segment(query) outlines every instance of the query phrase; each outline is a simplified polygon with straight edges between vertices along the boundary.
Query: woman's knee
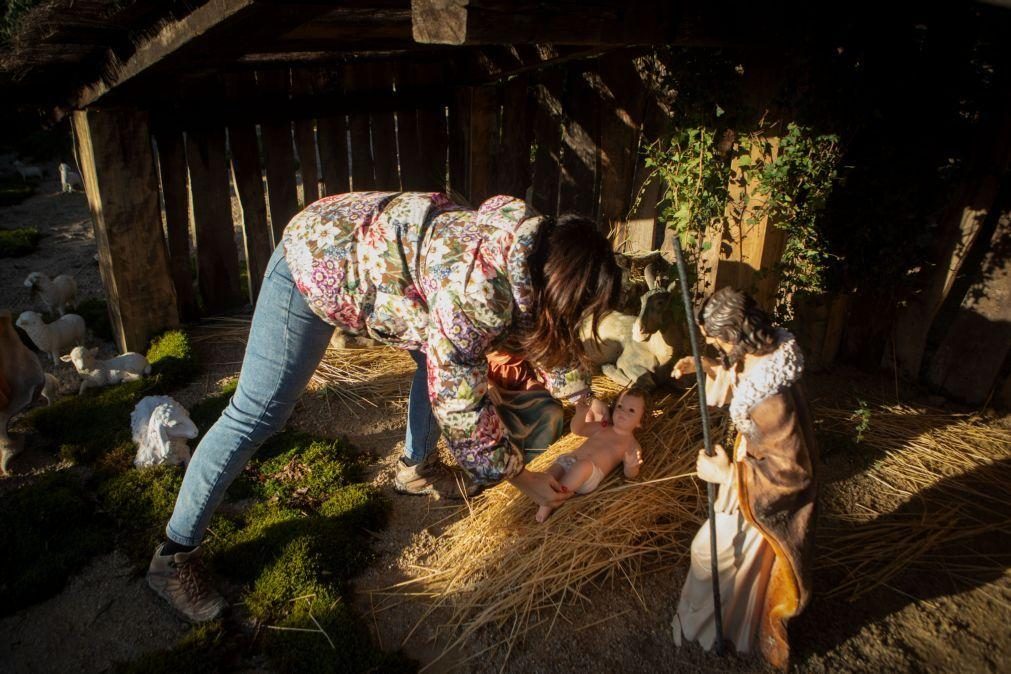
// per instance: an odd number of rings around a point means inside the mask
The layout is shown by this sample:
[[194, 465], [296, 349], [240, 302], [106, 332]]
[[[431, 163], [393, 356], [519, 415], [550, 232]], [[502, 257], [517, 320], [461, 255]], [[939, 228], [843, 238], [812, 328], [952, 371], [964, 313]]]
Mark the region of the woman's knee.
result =
[[257, 446], [283, 429], [295, 405], [272, 400], [257, 400], [249, 396], [240, 396], [238, 390], [224, 410], [219, 423], [225, 423], [236, 432], [240, 433]]

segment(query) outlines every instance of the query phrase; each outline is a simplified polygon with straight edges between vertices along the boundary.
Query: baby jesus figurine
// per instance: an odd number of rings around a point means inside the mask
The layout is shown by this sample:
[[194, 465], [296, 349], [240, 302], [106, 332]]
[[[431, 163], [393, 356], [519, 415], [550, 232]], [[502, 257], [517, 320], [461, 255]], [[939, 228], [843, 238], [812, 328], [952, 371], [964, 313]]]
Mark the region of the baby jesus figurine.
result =
[[[596, 489], [606, 476], [620, 464], [624, 465], [624, 474], [628, 479], [637, 477], [643, 462], [641, 448], [634, 434], [640, 426], [649, 402], [649, 396], [644, 390], [633, 386], [620, 394], [614, 405], [610, 422], [588, 422], [586, 418], [589, 406], [582, 403], [578, 404], [571, 425], [572, 433], [588, 438], [576, 450], [559, 456], [547, 471], [553, 477], [574, 494], [587, 494]], [[536, 522], [543, 523], [549, 517], [553, 508], [541, 505], [536, 515]]]

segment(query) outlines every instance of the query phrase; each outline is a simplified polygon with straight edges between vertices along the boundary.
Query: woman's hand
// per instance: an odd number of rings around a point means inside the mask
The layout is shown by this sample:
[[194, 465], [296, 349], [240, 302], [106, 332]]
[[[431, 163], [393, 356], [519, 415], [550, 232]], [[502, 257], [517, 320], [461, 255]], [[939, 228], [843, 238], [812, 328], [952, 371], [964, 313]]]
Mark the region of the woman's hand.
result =
[[525, 469], [508, 481], [519, 489], [523, 494], [539, 505], [556, 508], [573, 495], [569, 490], [548, 473], [533, 471]]
[[718, 444], [714, 446], [714, 456], [708, 456], [703, 449], [699, 451], [697, 462], [697, 473], [699, 478], [707, 482], [718, 484], [728, 484], [732, 476], [732, 465], [723, 447]]

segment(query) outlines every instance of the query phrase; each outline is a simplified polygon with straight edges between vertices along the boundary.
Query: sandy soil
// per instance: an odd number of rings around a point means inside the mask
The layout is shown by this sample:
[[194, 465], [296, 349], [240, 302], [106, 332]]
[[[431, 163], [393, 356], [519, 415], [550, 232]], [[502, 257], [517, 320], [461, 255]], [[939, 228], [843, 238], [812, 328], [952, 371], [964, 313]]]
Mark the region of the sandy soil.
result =
[[[798, 670], [820, 672], [904, 671], [939, 672], [1006, 672], [1011, 662], [1011, 588], [1006, 571], [975, 579], [955, 578], [940, 574], [906, 572], [886, 587], [853, 603], [817, 598], [792, 629]], [[692, 644], [679, 650], [672, 645], [670, 625], [685, 569], [675, 568], [639, 580], [635, 593], [626, 586], [602, 587], [588, 593], [592, 603], [565, 611], [548, 636], [536, 636], [517, 646], [506, 660], [502, 651], [480, 652], [497, 639], [491, 633], [436, 661], [430, 670], [542, 672], [595, 671], [765, 671], [754, 658], [729, 656], [719, 661]], [[331, 437], [343, 436], [376, 459], [369, 477], [392, 501], [392, 514], [388, 528], [376, 534], [374, 564], [356, 581], [356, 604], [384, 649], [401, 648], [426, 665], [442, 652], [439, 612], [426, 616], [427, 606], [406, 597], [390, 597], [383, 589], [417, 573], [447, 522], [464, 515], [466, 509], [453, 502], [395, 495], [391, 487], [392, 470], [402, 446], [404, 419], [402, 400], [373, 407], [348, 409], [333, 398], [307, 395], [295, 410], [293, 426]], [[55, 598], [0, 621], [0, 670], [101, 672], [113, 661], [172, 644], [185, 627], [132, 576], [122, 555], [113, 553], [97, 558]], [[84, 196], [56, 194], [51, 180], [37, 196], [17, 207], [0, 210], [0, 221], [5, 227], [30, 222], [50, 233], [33, 256], [0, 264], [0, 305], [21, 311], [29, 299], [18, 281], [34, 268], [54, 273], [74, 268], [84, 297], [101, 294]], [[866, 458], [831, 452], [823, 457], [821, 472], [825, 495], [846, 506], [875, 497], [875, 485], [860, 477]], [[220, 380], [238, 373], [242, 345], [210, 341], [198, 345], [208, 371], [176, 396], [187, 405], [214, 390]], [[852, 390], [894, 397], [893, 382], [841, 370], [808, 378], [813, 398], [848, 394]], [[52, 463], [51, 457], [33, 456], [30, 450], [11, 463], [18, 476], [6, 481], [8, 487]], [[816, 576], [816, 586], [831, 579]]]

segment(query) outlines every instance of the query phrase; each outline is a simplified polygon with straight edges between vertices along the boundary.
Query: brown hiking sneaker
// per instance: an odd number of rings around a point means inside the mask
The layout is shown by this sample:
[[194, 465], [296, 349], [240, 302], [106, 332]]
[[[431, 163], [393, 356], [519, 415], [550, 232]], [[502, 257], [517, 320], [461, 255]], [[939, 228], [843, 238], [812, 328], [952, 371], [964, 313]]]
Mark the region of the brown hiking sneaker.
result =
[[201, 551], [199, 547], [188, 553], [177, 553], [173, 555], [161, 555], [164, 544], [158, 547], [151, 561], [146, 577], [148, 585], [180, 614], [191, 622], [200, 623], [218, 618], [227, 606], [226, 600], [211, 587], [206, 578], [206, 571], [200, 558]]
[[408, 466], [402, 457], [398, 461], [394, 482], [395, 490], [399, 493], [413, 495], [431, 494], [441, 498], [460, 499], [474, 495], [479, 491], [479, 487], [465, 471], [451, 468], [437, 460], [430, 461], [412, 466]]

